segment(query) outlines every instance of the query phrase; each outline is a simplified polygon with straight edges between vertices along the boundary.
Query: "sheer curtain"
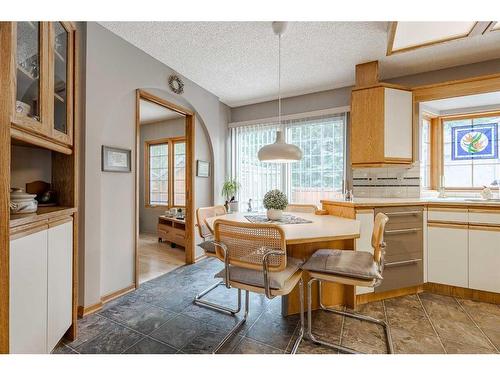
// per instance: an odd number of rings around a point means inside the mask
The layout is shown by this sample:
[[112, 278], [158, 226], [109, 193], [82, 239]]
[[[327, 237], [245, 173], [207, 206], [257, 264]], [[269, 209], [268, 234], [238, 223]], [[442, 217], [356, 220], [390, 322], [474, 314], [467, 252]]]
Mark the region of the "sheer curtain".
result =
[[232, 174], [242, 186], [238, 196], [242, 210], [246, 209], [246, 204], [251, 198], [255, 209], [263, 210], [262, 201], [264, 194], [271, 189], [280, 189], [286, 193], [291, 203], [311, 203], [319, 205], [321, 199], [330, 199], [338, 196], [342, 193], [345, 177], [345, 148], [347, 115], [343, 114], [284, 121], [281, 126], [285, 133], [287, 142], [295, 144], [301, 148], [304, 155], [302, 160], [296, 163], [284, 164], [263, 163], [258, 160], [257, 155], [258, 150], [263, 146], [274, 142], [279, 125], [275, 123], [252, 125], [246, 125], [231, 128], [232, 160]]

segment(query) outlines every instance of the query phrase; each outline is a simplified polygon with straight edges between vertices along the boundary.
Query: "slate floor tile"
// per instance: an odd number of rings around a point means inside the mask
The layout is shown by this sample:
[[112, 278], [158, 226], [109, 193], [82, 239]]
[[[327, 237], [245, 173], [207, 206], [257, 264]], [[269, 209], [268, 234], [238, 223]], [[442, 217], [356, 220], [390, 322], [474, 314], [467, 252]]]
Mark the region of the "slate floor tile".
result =
[[207, 329], [206, 324], [202, 322], [181, 314], [180, 314], [167, 322], [159, 328], [149, 335], [177, 349], [181, 349], [197, 336]]
[[173, 354], [177, 352], [177, 349], [155, 340], [148, 337], [145, 337], [124, 352], [126, 354]]
[[78, 347], [78, 351], [82, 354], [120, 354], [140, 340], [144, 336], [118, 324], [114, 324], [112, 328], [103, 334], [84, 344]]
[[283, 350], [278, 349], [257, 341], [251, 339], [246, 337], [244, 337], [236, 347], [233, 352], [233, 354], [283, 354]]

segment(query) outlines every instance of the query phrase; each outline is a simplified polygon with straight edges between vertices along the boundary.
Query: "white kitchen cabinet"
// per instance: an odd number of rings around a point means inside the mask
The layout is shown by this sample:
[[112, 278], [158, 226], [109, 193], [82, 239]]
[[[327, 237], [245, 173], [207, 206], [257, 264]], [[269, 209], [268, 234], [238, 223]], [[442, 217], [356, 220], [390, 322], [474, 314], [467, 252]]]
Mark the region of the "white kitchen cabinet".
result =
[[47, 246], [48, 230], [44, 230], [10, 241], [10, 280], [9, 319], [10, 353], [19, 353], [34, 354], [47, 352]]
[[500, 228], [496, 227], [482, 227], [471, 225], [469, 228], [469, 236], [468, 240], [469, 248], [469, 288], [474, 289], [500, 293]]
[[49, 228], [48, 233], [48, 307], [47, 336], [47, 343], [48, 351], [52, 350], [63, 336], [72, 323], [72, 270], [73, 258], [72, 254], [73, 248], [73, 224], [71, 220], [62, 224]]
[[10, 242], [10, 310], [9, 329], [10, 353], [37, 354], [42, 354], [50, 352], [63, 336], [72, 323], [73, 226], [73, 221], [69, 220], [54, 224], [49, 224], [43, 229], [35, 233], [27, 234]]
[[427, 236], [428, 245], [427, 274], [429, 282], [468, 288], [468, 229], [466, 225], [457, 225], [445, 224], [433, 225], [429, 224]]
[[386, 88], [384, 91], [384, 111], [385, 115], [384, 122], [384, 142], [385, 158], [390, 159], [412, 159], [412, 144], [413, 140], [412, 129], [412, 92], [398, 89]]

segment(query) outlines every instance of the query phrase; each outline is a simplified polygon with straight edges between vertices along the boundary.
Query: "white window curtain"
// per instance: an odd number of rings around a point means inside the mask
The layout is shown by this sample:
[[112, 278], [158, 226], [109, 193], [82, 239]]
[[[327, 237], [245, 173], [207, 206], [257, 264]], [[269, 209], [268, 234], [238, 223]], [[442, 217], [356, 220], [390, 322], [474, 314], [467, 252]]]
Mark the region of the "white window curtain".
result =
[[265, 193], [272, 189], [280, 189], [286, 193], [291, 203], [311, 203], [319, 205], [321, 199], [331, 199], [341, 195], [345, 179], [345, 148], [347, 113], [333, 115], [284, 121], [281, 126], [285, 133], [287, 142], [299, 146], [302, 150], [304, 155], [302, 160], [296, 163], [284, 164], [263, 163], [258, 160], [257, 153], [261, 147], [275, 141], [276, 132], [279, 128], [278, 123], [272, 123], [253, 125], [246, 125], [231, 128], [232, 162], [232, 174], [242, 186], [238, 196], [241, 209], [245, 210], [250, 198], [254, 209], [263, 210], [262, 200]]

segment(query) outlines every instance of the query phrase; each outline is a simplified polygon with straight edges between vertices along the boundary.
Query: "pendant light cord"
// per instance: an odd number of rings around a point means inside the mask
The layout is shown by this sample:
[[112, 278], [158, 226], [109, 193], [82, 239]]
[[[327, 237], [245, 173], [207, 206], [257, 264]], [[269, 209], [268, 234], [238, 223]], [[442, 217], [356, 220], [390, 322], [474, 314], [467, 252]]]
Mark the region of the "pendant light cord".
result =
[[278, 120], [280, 129], [281, 131], [281, 33], [279, 33], [278, 36]]

